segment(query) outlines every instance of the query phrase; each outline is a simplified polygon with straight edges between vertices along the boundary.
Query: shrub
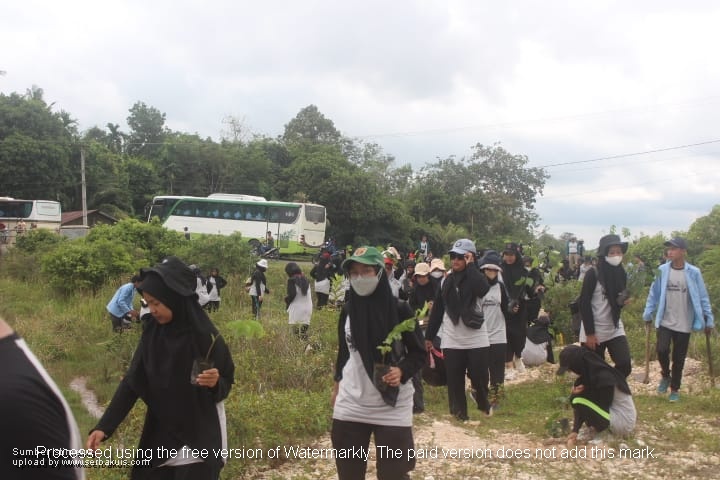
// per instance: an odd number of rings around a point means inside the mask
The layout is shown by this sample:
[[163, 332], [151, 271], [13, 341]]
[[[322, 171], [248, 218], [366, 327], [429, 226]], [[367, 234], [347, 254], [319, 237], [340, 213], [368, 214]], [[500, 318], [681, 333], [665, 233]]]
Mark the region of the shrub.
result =
[[30, 230], [24, 235], [18, 236], [16, 241], [15, 248], [25, 253], [31, 254], [39, 252], [44, 252], [54, 248], [66, 238], [49, 229], [40, 228]]
[[183, 241], [172, 253], [187, 263], [199, 266], [204, 274], [208, 274], [211, 268], [218, 268], [222, 275], [237, 273], [244, 273], [250, 270], [256, 258], [251, 256], [250, 246], [240, 233], [236, 233], [229, 236], [215, 235], [202, 235], [195, 237], [190, 241]]
[[134, 219], [125, 219], [112, 226], [108, 225], [97, 226], [91, 229], [86, 239], [89, 244], [101, 241], [110, 241], [114, 243], [121, 243], [132, 246], [143, 251], [146, 258], [145, 264], [149, 265], [157, 263], [169, 255], [176, 255], [185, 240], [178, 232], [171, 231], [163, 227], [157, 219], [149, 223], [144, 223]]
[[137, 271], [141, 267], [147, 264], [143, 251], [125, 244], [103, 239], [97, 239], [91, 242], [83, 238], [71, 241], [64, 242], [55, 249], [41, 258], [42, 270], [48, 277], [50, 284], [57, 289], [65, 293], [75, 290], [90, 289], [96, 292], [109, 278], [116, 278], [129, 272]]

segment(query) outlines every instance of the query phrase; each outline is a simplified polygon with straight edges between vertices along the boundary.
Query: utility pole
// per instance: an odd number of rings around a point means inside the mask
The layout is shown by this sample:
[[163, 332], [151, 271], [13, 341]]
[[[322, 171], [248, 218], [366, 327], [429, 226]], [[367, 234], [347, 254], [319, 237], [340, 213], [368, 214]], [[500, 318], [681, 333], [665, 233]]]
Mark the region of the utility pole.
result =
[[82, 200], [82, 208], [83, 226], [88, 227], [87, 214], [86, 188], [85, 165], [85, 153], [84, 148], [81, 144], [80, 150], [81, 160], [81, 178]]

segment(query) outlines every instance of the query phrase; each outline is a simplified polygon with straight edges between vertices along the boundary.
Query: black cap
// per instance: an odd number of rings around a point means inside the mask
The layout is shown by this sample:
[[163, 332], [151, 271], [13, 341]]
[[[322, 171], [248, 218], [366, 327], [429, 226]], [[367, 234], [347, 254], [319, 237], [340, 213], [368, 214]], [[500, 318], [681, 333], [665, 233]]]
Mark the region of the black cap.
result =
[[621, 247], [623, 254], [627, 252], [628, 248], [628, 242], [623, 242], [619, 236], [615, 234], [610, 234], [602, 237], [599, 242], [599, 246], [597, 252], [599, 256], [607, 256], [608, 252], [610, 246], [618, 245]]
[[666, 247], [674, 247], [679, 248], [685, 250], [687, 250], [687, 244], [685, 240], [681, 237], [675, 237], [670, 240], [664, 243], [665, 248]]

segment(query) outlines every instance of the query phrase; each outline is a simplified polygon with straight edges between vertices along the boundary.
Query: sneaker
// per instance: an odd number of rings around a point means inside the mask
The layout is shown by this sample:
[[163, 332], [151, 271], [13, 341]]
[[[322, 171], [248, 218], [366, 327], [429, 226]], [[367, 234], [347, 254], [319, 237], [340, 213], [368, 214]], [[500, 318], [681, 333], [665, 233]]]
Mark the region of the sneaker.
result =
[[670, 402], [675, 403], [673, 402], [678, 402], [680, 399], [679, 392], [675, 391], [673, 391], [670, 393], [669, 400]]
[[522, 358], [516, 358], [514, 362], [515, 368], [519, 373], [521, 373], [525, 372], [525, 366], [522, 360]]
[[663, 377], [657, 389], [658, 394], [663, 394], [667, 393], [670, 383], [670, 377]]

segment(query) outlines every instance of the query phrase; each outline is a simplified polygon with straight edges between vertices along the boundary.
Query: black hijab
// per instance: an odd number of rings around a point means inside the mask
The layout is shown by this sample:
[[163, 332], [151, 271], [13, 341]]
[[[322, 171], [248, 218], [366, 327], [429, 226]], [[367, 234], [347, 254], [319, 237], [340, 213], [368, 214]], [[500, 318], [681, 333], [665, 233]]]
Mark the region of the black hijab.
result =
[[622, 305], [618, 305], [618, 295], [626, 288], [627, 282], [627, 276], [622, 264], [617, 266], [613, 266], [607, 263], [604, 256], [598, 256], [597, 279], [601, 285], [611, 308], [613, 317], [614, 324], [618, 326]]
[[309, 287], [309, 282], [303, 274], [301, 269], [295, 262], [290, 262], [286, 264], [285, 271], [291, 281], [300, 288], [302, 295], [307, 295]]
[[148, 416], [155, 426], [143, 431], [142, 444], [152, 444], [154, 438], [171, 436], [179, 446], [221, 446], [221, 441], [215, 400], [210, 389], [193, 386], [189, 381], [194, 359], [209, 357], [224, 378], [231, 380], [234, 375], [234, 365], [225, 343], [215, 344], [214, 339], [219, 333], [199, 304], [195, 293], [196, 277], [185, 264], [174, 256], [155, 267], [141, 270], [141, 289], [156, 298], [172, 311], [172, 321], [166, 324], [159, 324], [153, 317], [145, 326], [136, 352], [125, 378], [129, 385], [148, 406]]
[[619, 390], [627, 394], [631, 394], [629, 386], [623, 374], [615, 368], [606, 363], [598, 354], [584, 346], [573, 345], [569, 345], [562, 350], [560, 354], [560, 368], [557, 374], [561, 374], [568, 370], [572, 371], [579, 375], [583, 379], [583, 383], [590, 388], [617, 386]]
[[[350, 321], [350, 329], [354, 345], [360, 355], [365, 370], [372, 381], [374, 374], [374, 364], [385, 362], [377, 347], [384, 341], [388, 334], [399, 322], [397, 301], [393, 295], [385, 271], [381, 268], [381, 276], [378, 284], [374, 292], [367, 296], [359, 296], [351, 287], [347, 293], [347, 301], [346, 308]], [[399, 387], [387, 387], [386, 391], [381, 393], [386, 403], [394, 405], [399, 391]], [[392, 358], [391, 361], [396, 362], [398, 358]]]
[[489, 291], [489, 285], [486, 276], [480, 272], [475, 263], [469, 263], [464, 270], [458, 271], [452, 271], [446, 278], [442, 285], [442, 294], [445, 311], [454, 325], [457, 325], [461, 317], [470, 318], [469, 312], [473, 309], [477, 298], [482, 298]]
[[511, 250], [506, 249], [505, 253], [510, 252], [515, 258], [515, 263], [509, 264], [504, 261], [501, 266], [502, 270], [503, 282], [508, 292], [510, 299], [517, 301], [520, 299], [525, 291], [526, 284], [526, 280], [528, 273], [525, 269], [521, 254], [514, 246]]

